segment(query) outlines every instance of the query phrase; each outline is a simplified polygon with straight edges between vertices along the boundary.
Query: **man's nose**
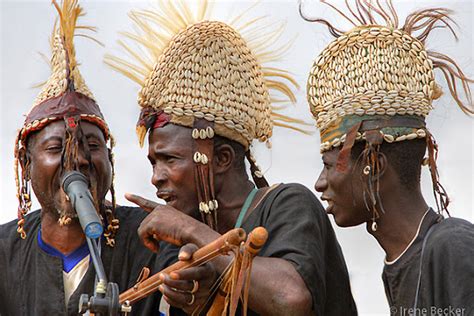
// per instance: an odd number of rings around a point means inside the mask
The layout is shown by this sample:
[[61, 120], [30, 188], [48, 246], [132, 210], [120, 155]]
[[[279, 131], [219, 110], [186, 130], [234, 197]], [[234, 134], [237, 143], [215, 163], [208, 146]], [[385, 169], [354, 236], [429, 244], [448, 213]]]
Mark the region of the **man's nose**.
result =
[[325, 170], [322, 170], [315, 184], [315, 190], [318, 192], [323, 192], [327, 187], [327, 181], [326, 177]]
[[89, 165], [89, 160], [87, 159], [88, 155], [86, 154], [84, 149], [82, 148], [81, 147], [78, 151], [78, 155], [77, 159], [78, 167], [80, 168], [84, 167], [88, 167]]
[[167, 180], [168, 176], [166, 169], [159, 163], [156, 163], [153, 168], [153, 173], [151, 181], [154, 186], [158, 188], [159, 187]]

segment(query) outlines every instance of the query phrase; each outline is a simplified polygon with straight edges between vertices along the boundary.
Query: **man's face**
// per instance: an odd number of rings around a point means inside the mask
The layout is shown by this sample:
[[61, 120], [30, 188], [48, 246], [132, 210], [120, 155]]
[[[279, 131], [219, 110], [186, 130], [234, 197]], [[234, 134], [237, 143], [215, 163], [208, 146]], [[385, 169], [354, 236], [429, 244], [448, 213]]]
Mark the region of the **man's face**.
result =
[[[49, 124], [40, 131], [30, 137], [28, 144], [28, 155], [30, 162], [30, 173], [33, 189], [44, 211], [54, 212], [60, 216], [64, 215], [73, 218], [77, 216], [71, 205], [67, 200], [66, 195], [61, 187], [62, 168], [61, 167], [61, 157], [65, 135], [65, 127], [63, 121], [57, 121]], [[79, 170], [89, 178], [92, 186], [91, 191], [92, 195], [102, 201], [110, 188], [112, 179], [111, 166], [105, 139], [103, 134], [99, 127], [93, 124], [81, 121], [82, 130], [88, 142], [92, 164], [90, 169], [87, 159], [85, 158], [83, 148], [79, 148], [78, 160]]]
[[193, 148], [193, 140], [191, 134], [191, 129], [173, 124], [168, 124], [163, 127], [153, 129], [150, 133], [148, 158], [153, 168], [152, 184], [157, 188], [157, 197], [164, 200], [167, 204], [186, 214], [194, 217], [198, 216], [197, 208], [199, 202], [196, 191], [196, 185], [194, 175]]
[[324, 167], [315, 185], [315, 190], [322, 193], [321, 199], [327, 201], [328, 205], [326, 211], [334, 216], [336, 224], [343, 227], [355, 226], [368, 221], [371, 219], [371, 213], [366, 209], [363, 197], [362, 166], [355, 166], [352, 160], [347, 167], [347, 172], [343, 173], [336, 171], [336, 165], [340, 149], [338, 148], [325, 152], [322, 156]]

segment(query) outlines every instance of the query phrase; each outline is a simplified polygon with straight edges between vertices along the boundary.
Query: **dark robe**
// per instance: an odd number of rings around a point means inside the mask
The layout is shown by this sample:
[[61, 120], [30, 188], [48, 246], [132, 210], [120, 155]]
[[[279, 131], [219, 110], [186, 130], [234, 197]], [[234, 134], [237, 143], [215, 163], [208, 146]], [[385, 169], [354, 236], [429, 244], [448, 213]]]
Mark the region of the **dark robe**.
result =
[[[77, 315], [79, 298], [81, 294], [85, 293], [91, 296], [93, 292], [95, 273], [92, 262], [78, 287], [72, 295], [66, 309], [63, 279], [63, 267], [61, 258], [49, 255], [38, 246], [37, 235], [40, 228], [40, 211], [35, 211], [26, 216], [25, 229], [28, 237], [23, 241], [16, 231], [16, 220], [0, 226], [0, 316], [41, 315]], [[117, 283], [121, 293], [134, 285], [141, 270], [145, 266], [151, 267], [153, 273], [157, 272], [165, 267], [177, 258], [177, 248], [162, 242], [160, 256], [151, 252], [142, 245], [137, 234], [137, 228], [146, 215], [144, 211], [138, 208], [124, 207], [117, 207], [116, 216], [120, 221], [120, 227], [115, 238], [115, 248], [107, 247], [103, 239], [101, 245], [101, 255], [108, 281]], [[161, 296], [158, 291], [156, 294], [134, 305], [132, 315], [159, 315], [158, 307]]]
[[[260, 251], [259, 256], [285, 259], [293, 265], [304, 281], [312, 296], [312, 304], [315, 315], [336, 316], [346, 316], [357, 315], [356, 307], [351, 292], [347, 268], [332, 226], [324, 209], [315, 195], [304, 186], [297, 184], [281, 184], [270, 192], [264, 199], [244, 220], [242, 227], [248, 233], [257, 226], [262, 226], [266, 228], [269, 234], [268, 241]], [[249, 315], [257, 315], [257, 314], [249, 310]]]
[[[465, 220], [454, 218], [444, 219], [431, 209], [423, 219], [418, 236], [402, 256], [394, 263], [385, 265], [382, 276], [388, 301], [390, 306], [391, 315], [405, 316], [412, 315], [438, 315], [469, 316], [474, 315], [474, 225]], [[421, 270], [421, 279], [417, 307], [414, 306], [417, 286], [420, 273], [420, 263], [422, 247], [424, 241], [430, 228], [432, 228], [425, 245]]]

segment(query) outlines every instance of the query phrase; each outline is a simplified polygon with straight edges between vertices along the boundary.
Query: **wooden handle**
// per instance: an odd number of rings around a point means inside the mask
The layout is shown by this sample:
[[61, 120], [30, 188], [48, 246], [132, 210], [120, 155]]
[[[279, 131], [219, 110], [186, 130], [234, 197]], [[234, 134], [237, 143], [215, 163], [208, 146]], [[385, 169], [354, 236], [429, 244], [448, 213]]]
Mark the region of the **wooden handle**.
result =
[[257, 227], [250, 233], [245, 244], [245, 246], [247, 250], [252, 256], [256, 256], [260, 250], [266, 242], [268, 238], [268, 234], [267, 230], [263, 227]]
[[143, 298], [157, 291], [159, 286], [162, 282], [159, 277], [160, 273], [168, 274], [174, 271], [178, 271], [183, 269], [201, 265], [222, 254], [225, 254], [232, 250], [233, 246], [238, 246], [245, 240], [246, 234], [244, 230], [240, 228], [236, 228], [229, 231], [212, 242], [199, 249], [193, 254], [191, 259], [187, 261], [179, 261], [144, 280], [139, 282], [134, 286], [121, 294], [120, 294], [119, 299], [120, 305], [126, 301], [131, 305]]

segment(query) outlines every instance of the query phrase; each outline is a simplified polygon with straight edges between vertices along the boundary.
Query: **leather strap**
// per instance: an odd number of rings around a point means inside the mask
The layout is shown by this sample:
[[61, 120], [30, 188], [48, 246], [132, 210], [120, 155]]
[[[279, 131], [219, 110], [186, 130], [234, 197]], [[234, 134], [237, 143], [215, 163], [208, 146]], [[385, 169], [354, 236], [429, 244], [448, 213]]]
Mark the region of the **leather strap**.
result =
[[99, 107], [94, 100], [78, 92], [72, 91], [68, 91], [57, 97], [49, 99], [35, 106], [28, 115], [25, 121], [25, 125], [26, 125], [36, 120], [40, 120], [44, 118], [56, 117], [75, 116], [83, 114], [95, 115], [103, 120], [104, 118], [102, 113]]
[[365, 132], [367, 143], [374, 145], [380, 145], [383, 141], [383, 137], [379, 132], [382, 128], [391, 127], [423, 128], [425, 127], [425, 122], [421, 118], [413, 117], [409, 117], [393, 116], [395, 117], [382, 118], [378, 118], [370, 120], [363, 120], [353, 125], [346, 134], [346, 139], [338, 157], [336, 168], [337, 171], [343, 173], [347, 172], [347, 167], [349, 163], [352, 147], [354, 146], [356, 137], [358, 132], [362, 133]]
[[251, 149], [247, 150], [245, 154], [248, 162], [249, 162], [251, 175], [257, 187], [257, 188], [261, 188], [268, 187], [269, 185], [267, 181], [263, 175], [262, 174], [260, 178], [255, 173], [260, 171], [251, 156], [250, 150]]
[[362, 132], [370, 130], [379, 130], [386, 127], [396, 127], [419, 128], [423, 128], [426, 126], [425, 122], [421, 118], [413, 117], [409, 117], [393, 116], [395, 117], [390, 117], [386, 119], [379, 118], [372, 120], [363, 120], [360, 128], [358, 132]]
[[[207, 138], [203, 139], [199, 138], [194, 140], [194, 152], [198, 152], [207, 156], [208, 160], [207, 164], [196, 163], [195, 172], [195, 177], [199, 202], [203, 202], [207, 203], [215, 198], [214, 178], [212, 164], [213, 166], [214, 142], [214, 138]], [[210, 213], [202, 214], [204, 222], [213, 229], [217, 229], [217, 216], [215, 211], [211, 211]], [[214, 128], [214, 123], [203, 119], [194, 118], [193, 128], [201, 130], [209, 127]]]
[[336, 170], [339, 172], [344, 173], [347, 171], [347, 167], [351, 157], [351, 151], [356, 139], [357, 135], [358, 132], [361, 126], [362, 122], [360, 122], [356, 124], [347, 132], [345, 141], [343, 147], [339, 153], [336, 165]]

